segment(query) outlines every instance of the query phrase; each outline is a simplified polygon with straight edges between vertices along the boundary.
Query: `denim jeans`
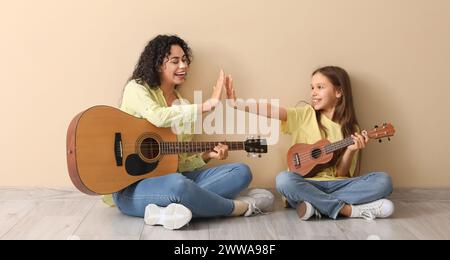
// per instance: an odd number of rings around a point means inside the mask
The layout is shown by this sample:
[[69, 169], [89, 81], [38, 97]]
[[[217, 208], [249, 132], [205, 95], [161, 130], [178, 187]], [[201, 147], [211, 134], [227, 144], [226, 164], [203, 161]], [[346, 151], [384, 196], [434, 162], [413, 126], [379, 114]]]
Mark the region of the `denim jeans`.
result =
[[145, 179], [130, 186], [119, 192], [113, 194], [113, 198], [116, 205], [121, 212], [127, 215], [139, 217], [143, 217], [147, 204], [154, 204], [164, 207], [172, 203], [178, 203], [183, 205], [190, 209], [194, 217], [205, 217], [228, 216], [234, 211], [234, 204], [233, 199], [242, 191], [247, 188], [252, 179], [252, 174], [248, 165], [236, 163], [238, 164], [230, 164], [204, 170], [200, 170], [186, 173], [176, 173], [154, 178]]
[[291, 172], [281, 172], [276, 179], [276, 187], [278, 192], [285, 196], [290, 205], [295, 209], [300, 202], [305, 201], [311, 203], [321, 214], [326, 215], [335, 220], [345, 204], [354, 205], [369, 203], [389, 196], [392, 192], [392, 182], [390, 176], [383, 172], [372, 173], [359, 177], [341, 180], [331, 181], [315, 181], [306, 179], [299, 175]]

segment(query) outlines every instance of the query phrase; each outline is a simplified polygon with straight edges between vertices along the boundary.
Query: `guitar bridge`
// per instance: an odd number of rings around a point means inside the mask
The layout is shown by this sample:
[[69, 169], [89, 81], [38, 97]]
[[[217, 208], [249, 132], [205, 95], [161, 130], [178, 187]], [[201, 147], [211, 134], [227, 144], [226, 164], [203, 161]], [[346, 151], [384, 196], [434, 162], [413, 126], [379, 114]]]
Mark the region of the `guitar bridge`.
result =
[[293, 156], [294, 167], [295, 166], [297, 168], [299, 168], [301, 165], [300, 157], [298, 153], [295, 153]]
[[121, 133], [115, 133], [114, 151], [116, 163], [117, 166], [122, 166], [123, 164], [123, 151], [122, 142]]

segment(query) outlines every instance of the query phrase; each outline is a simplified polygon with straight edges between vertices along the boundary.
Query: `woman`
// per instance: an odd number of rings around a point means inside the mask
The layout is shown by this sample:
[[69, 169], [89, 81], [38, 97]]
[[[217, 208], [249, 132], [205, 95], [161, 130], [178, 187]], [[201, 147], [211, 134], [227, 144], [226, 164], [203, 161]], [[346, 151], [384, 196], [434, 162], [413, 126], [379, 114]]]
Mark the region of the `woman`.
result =
[[[178, 229], [189, 223], [192, 217], [249, 216], [267, 209], [273, 201], [273, 194], [263, 190], [257, 190], [236, 199], [237, 195], [247, 188], [252, 179], [252, 174], [248, 166], [240, 163], [225, 165], [208, 169], [200, 169], [213, 159], [224, 160], [228, 157], [228, 147], [220, 143], [213, 151], [192, 155], [180, 154], [178, 172], [161, 177], [146, 179], [134, 184], [119, 192], [113, 194], [114, 203], [122, 213], [133, 216], [144, 217], [145, 222], [150, 225], [161, 225], [169, 229]], [[211, 98], [203, 104], [181, 105], [175, 105], [174, 101], [182, 98], [176, 88], [185, 82], [192, 58], [191, 50], [185, 41], [176, 36], [160, 35], [150, 41], [142, 53], [134, 71], [124, 90], [121, 110], [139, 118], [144, 118], [157, 127], [170, 127], [174, 124], [191, 124], [197, 120], [199, 114], [208, 112], [214, 109], [219, 102], [227, 77], [221, 72], [213, 91]], [[179, 141], [191, 141], [194, 135], [184, 133], [177, 136]]]

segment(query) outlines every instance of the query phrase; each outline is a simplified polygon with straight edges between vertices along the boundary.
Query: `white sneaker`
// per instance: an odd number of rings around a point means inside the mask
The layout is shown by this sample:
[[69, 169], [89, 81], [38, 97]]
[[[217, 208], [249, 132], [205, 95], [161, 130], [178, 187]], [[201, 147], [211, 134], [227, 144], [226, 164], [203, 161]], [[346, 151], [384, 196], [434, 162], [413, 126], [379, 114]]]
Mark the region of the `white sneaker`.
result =
[[320, 218], [322, 217], [319, 211], [315, 209], [313, 205], [308, 202], [304, 201], [297, 205], [296, 212], [297, 210], [297, 215], [298, 215], [300, 219], [305, 221], [309, 219], [313, 216], [317, 216], [315, 217]]
[[394, 204], [389, 200], [385, 199], [381, 199], [370, 203], [353, 206], [352, 204], [352, 212], [351, 217], [354, 218], [363, 218], [367, 220], [373, 220], [376, 218], [386, 218], [390, 216], [394, 213]]
[[192, 213], [189, 209], [184, 206], [180, 204], [173, 203], [165, 207], [160, 207], [154, 204], [150, 204], [146, 207], [145, 212], [144, 220], [147, 225], [162, 225], [164, 228], [172, 230], [178, 229], [184, 226], [189, 223], [192, 218]]
[[258, 214], [266, 214], [264, 213], [273, 210], [274, 199], [274, 195], [270, 191], [263, 189], [252, 189], [243, 195], [235, 199], [237, 200], [245, 202], [249, 205], [248, 209], [243, 216], [250, 216]]

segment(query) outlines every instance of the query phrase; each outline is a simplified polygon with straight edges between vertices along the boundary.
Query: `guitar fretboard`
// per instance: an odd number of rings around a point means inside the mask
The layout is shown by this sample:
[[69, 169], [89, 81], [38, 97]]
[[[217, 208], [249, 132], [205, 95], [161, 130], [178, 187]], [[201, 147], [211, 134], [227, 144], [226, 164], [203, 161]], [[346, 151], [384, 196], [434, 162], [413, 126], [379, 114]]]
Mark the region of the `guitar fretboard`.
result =
[[169, 154], [192, 153], [198, 153], [202, 152], [211, 151], [220, 143], [228, 146], [230, 151], [235, 151], [244, 150], [245, 145], [244, 142], [161, 142], [160, 147], [163, 154]]

